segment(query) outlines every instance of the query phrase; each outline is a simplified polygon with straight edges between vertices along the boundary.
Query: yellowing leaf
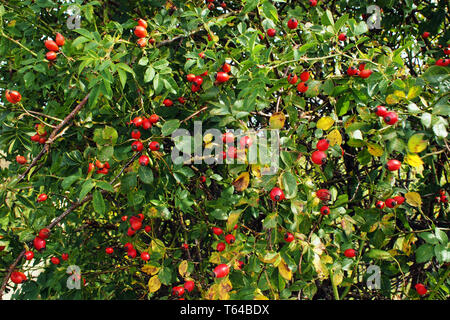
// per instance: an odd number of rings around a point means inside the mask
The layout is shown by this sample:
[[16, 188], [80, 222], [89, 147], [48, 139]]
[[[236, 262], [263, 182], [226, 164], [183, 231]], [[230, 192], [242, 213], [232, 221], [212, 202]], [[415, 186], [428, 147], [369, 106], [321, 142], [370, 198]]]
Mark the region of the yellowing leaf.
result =
[[352, 115], [354, 116], [349, 117], [345, 123], [344, 124], [344, 128], [347, 129], [351, 124], [355, 123], [357, 119], [356, 115]]
[[400, 98], [406, 98], [406, 95], [404, 91], [396, 90], [395, 92], [394, 90], [394, 95]]
[[389, 104], [389, 105], [398, 103], [399, 101], [398, 97], [395, 95], [391, 94], [386, 97], [386, 103]]
[[343, 140], [342, 141], [342, 137], [339, 131], [340, 130], [334, 129], [327, 135], [327, 139], [329, 140], [329, 144], [332, 146], [336, 145], [341, 145]]
[[421, 205], [422, 204], [422, 200], [420, 194], [416, 192], [409, 192], [405, 194], [405, 199], [408, 204], [414, 207], [417, 207]]
[[240, 216], [242, 212], [241, 210], [239, 210], [231, 212], [228, 218], [226, 226], [227, 231], [231, 231], [234, 227], [239, 219]]
[[260, 178], [261, 176], [261, 166], [257, 164], [252, 164], [251, 167], [251, 171], [253, 176]]
[[313, 265], [317, 273], [320, 280], [322, 280], [328, 278], [329, 274], [328, 270], [324, 264], [322, 262], [319, 255], [315, 253], [313, 261]]
[[415, 134], [409, 138], [408, 143], [408, 148], [410, 152], [415, 153], [419, 153], [425, 150], [427, 146], [428, 142], [428, 141], [423, 139], [423, 137], [426, 135], [422, 133], [418, 133], [420, 134]]
[[367, 143], [368, 151], [372, 156], [380, 157], [384, 152], [383, 148], [377, 144], [373, 143]]
[[344, 276], [343, 272], [340, 270], [336, 272], [333, 275], [333, 283], [337, 286], [338, 286], [342, 283]]
[[416, 86], [414, 86], [410, 88], [407, 95], [407, 99], [410, 100], [414, 99], [414, 98], [418, 97], [421, 92], [422, 91], [420, 87]]
[[424, 163], [420, 157], [416, 154], [412, 154], [408, 153], [405, 159], [405, 160], [410, 166], [415, 167], [419, 167], [423, 165]]
[[221, 263], [221, 260], [219, 252], [213, 252], [210, 256], [209, 261], [210, 263], [219, 264]]
[[268, 298], [262, 294], [260, 293], [261, 294], [257, 294], [254, 296], [254, 300], [269, 300], [269, 298]]
[[180, 264], [178, 268], [179, 273], [183, 278], [186, 277], [187, 273], [188, 266], [188, 262], [187, 260], [183, 260]]
[[217, 299], [218, 288], [219, 284], [215, 284], [211, 286], [206, 293], [204, 298], [207, 300], [213, 300]]
[[140, 269], [143, 271], [143, 272], [149, 275], [154, 275], [158, 273], [160, 269], [159, 267], [154, 266], [147, 264]]
[[317, 123], [316, 127], [325, 131], [330, 129], [333, 125], [334, 124], [334, 120], [330, 117], [326, 116], [328, 117], [322, 117]]
[[161, 283], [159, 279], [158, 275], [154, 275], [156, 276], [151, 277], [149, 281], [148, 280], [148, 285], [150, 293], [151, 293], [155, 292], [159, 290], [161, 286]]
[[289, 281], [292, 279], [292, 272], [289, 268], [285, 261], [282, 258], [281, 261], [279, 265], [278, 264], [278, 269], [281, 276], [285, 279]]
[[322, 263], [327, 264], [332, 264], [333, 262], [333, 258], [331, 256], [327, 255], [323, 255], [322, 257], [321, 255], [321, 259]]
[[230, 281], [227, 276], [227, 278], [223, 278], [225, 279], [221, 281], [218, 287], [218, 291], [219, 299], [222, 300], [229, 300], [229, 291], [233, 290], [232, 289], [232, 285]]
[[286, 118], [283, 112], [277, 112], [272, 115], [269, 120], [271, 130], [272, 129], [280, 129], [284, 126]]
[[267, 253], [266, 253], [264, 257], [260, 257], [260, 260], [265, 263], [274, 263], [279, 256], [279, 253], [271, 252]]
[[234, 181], [232, 184], [234, 187], [236, 191], [241, 192], [248, 188], [249, 182], [249, 173], [247, 172], [242, 172]]

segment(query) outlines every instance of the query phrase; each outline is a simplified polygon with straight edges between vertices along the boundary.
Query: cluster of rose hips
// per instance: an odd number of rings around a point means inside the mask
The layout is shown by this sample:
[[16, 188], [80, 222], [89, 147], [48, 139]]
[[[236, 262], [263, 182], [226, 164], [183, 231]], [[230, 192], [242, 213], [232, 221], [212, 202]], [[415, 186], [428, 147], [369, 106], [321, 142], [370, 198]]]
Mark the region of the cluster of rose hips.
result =
[[297, 83], [298, 81], [298, 76], [295, 74], [289, 74], [287, 79], [290, 84], [295, 85], [297, 84], [297, 85], [297, 89], [299, 92], [304, 93], [308, 90], [308, 85], [305, 83], [309, 80], [310, 76], [310, 73], [307, 71], [305, 71], [300, 74], [300, 80], [301, 80], [298, 84]]
[[180, 298], [184, 295], [185, 291], [191, 292], [194, 290], [195, 286], [195, 285], [194, 281], [190, 280], [186, 280], [183, 286], [174, 286], [172, 289], [172, 295], [176, 297], [179, 297], [179, 300], [184, 300], [184, 298]]
[[57, 33], [55, 39], [56, 40], [53, 40], [49, 39], [44, 42], [45, 47], [49, 50], [46, 54], [46, 59], [50, 61], [56, 60], [57, 56], [57, 52], [59, 51], [59, 47], [64, 45], [65, 41], [65, 39], [63, 35], [59, 33]]
[[402, 196], [397, 196], [395, 197], [386, 199], [385, 201], [380, 201], [382, 200], [377, 201], [375, 206], [379, 209], [383, 209], [386, 205], [389, 208], [394, 208], [397, 206], [401, 205], [405, 200], [406, 199]]
[[194, 92], [196, 92], [200, 90], [203, 82], [203, 77], [207, 75], [209, 73], [206, 71], [200, 75], [196, 76], [196, 75], [191, 73], [186, 76], [187, 81], [193, 84], [191, 86], [191, 91]]
[[[236, 240], [234, 235], [230, 234], [229, 234], [225, 236], [225, 241], [230, 245], [232, 245], [235, 241]], [[213, 227], [212, 229], [213, 233], [217, 236], [221, 236], [223, 234], [223, 230], [222, 229], [217, 227]], [[219, 242], [216, 247], [217, 251], [221, 252], [225, 250], [226, 248], [226, 244], [223, 242]]]
[[148, 25], [146, 21], [142, 19], [138, 19], [138, 26], [136, 26], [134, 30], [134, 34], [138, 37], [137, 43], [141, 48], [147, 46], [148, 43], [152, 44], [156, 43], [154, 39], [151, 39], [147, 40], [147, 36], [148, 32], [147, 31], [147, 27]]
[[[57, 257], [52, 257], [51, 260], [52, 263], [56, 265], [59, 265], [60, 263], [60, 259]], [[64, 261], [67, 261], [69, 257], [70, 256], [66, 253], [64, 253], [61, 255], [61, 259]]]
[[352, 66], [347, 69], [347, 75], [350, 76], [358, 76], [364, 79], [368, 78], [373, 72], [373, 71], [369, 69], [365, 69], [366, 64], [364, 63], [363, 63], [358, 66], [358, 69]]
[[36, 142], [40, 143], [38, 144], [43, 144], [46, 142], [47, 138], [46, 139], [47, 133], [45, 130], [45, 126], [43, 124], [39, 123], [34, 126], [35, 130], [36, 130], [36, 134], [31, 137], [31, 141]]
[[6, 90], [5, 93], [5, 97], [7, 101], [13, 104], [15, 104], [21, 101], [22, 96], [21, 95], [18, 91], [12, 90]]
[[[207, 7], [209, 10], [213, 10], [215, 8], [214, 1], [215, 0], [206, 0], [207, 6]], [[224, 10], [227, 6], [228, 5], [224, 2], [221, 2], [220, 4], [220, 8], [221, 6]]]
[[[138, 128], [141, 128], [145, 130], [149, 130], [153, 125], [159, 121], [159, 115], [153, 114], [148, 118], [142, 117], [140, 116], [136, 117], [131, 121], [127, 124], [134, 124], [135, 128], [131, 133], [132, 139], [137, 140], [132, 143], [131, 147], [133, 151], [137, 152], [141, 152], [144, 147], [141, 141], [140, 142], [141, 133]], [[160, 147], [159, 143], [155, 141], [151, 141], [149, 145], [150, 150], [155, 151], [159, 151]], [[144, 166], [147, 166], [149, 163], [149, 159], [147, 155], [142, 155], [139, 159], [139, 163]]]
[[382, 117], [383, 117], [385, 123], [389, 125], [394, 125], [398, 120], [398, 116], [396, 112], [392, 111], [388, 111], [385, 107], [386, 106], [378, 105], [374, 110], [377, 116]]
[[[133, 236], [137, 231], [141, 229], [144, 217], [141, 213], [136, 216], [132, 216], [129, 220], [130, 226], [127, 232], [127, 236]], [[128, 257], [133, 259], [137, 256], [137, 252], [133, 245], [129, 241], [124, 247], [127, 252]], [[143, 251], [140, 256], [143, 261], [147, 261], [150, 260], [150, 253]], [[108, 247], [104, 251], [109, 255], [114, 252], [114, 248]], [[147, 233], [151, 231], [151, 227], [147, 225], [144, 229]], [[121, 221], [125, 221], [129, 218], [127, 216], [123, 216]]]
[[444, 203], [448, 203], [448, 198], [446, 194], [446, 191], [444, 190], [440, 190], [439, 195], [440, 196], [436, 196], [435, 199], [437, 203], [441, 202]]
[[318, 149], [311, 154], [311, 159], [314, 164], [321, 165], [325, 163], [327, 157], [325, 151], [328, 150], [329, 146], [329, 141], [326, 139], [321, 139], [317, 142], [316, 147]]
[[99, 174], [108, 174], [110, 167], [110, 165], [108, 161], [106, 161], [103, 163], [101, 162], [97, 159], [95, 163], [95, 166], [93, 163], [89, 163], [88, 168], [88, 173], [90, 173], [96, 166], [97, 170], [96, 173]]

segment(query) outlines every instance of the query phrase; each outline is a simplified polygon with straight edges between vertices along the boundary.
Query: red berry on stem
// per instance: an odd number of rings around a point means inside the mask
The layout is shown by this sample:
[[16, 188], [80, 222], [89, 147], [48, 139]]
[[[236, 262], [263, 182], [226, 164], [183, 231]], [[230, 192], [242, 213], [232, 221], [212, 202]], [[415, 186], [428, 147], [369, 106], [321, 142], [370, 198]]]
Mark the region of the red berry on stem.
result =
[[65, 44], [65, 40], [64, 36], [60, 33], [57, 33], [55, 39], [56, 44], [59, 46], [63, 46]]
[[140, 156], [139, 160], [139, 164], [142, 166], [146, 166], [148, 165], [150, 160], [148, 156], [147, 155], [144, 155]]
[[389, 160], [386, 165], [386, 168], [390, 171], [395, 171], [399, 170], [401, 166], [401, 162], [397, 160], [393, 159], [395, 160]]
[[235, 242], [235, 238], [234, 235], [230, 234], [229, 234], [225, 237], [225, 241], [229, 244], [233, 244]]
[[227, 276], [229, 273], [229, 269], [228, 265], [224, 264], [221, 264], [214, 268], [214, 271], [213, 271], [216, 278], [221, 278]]
[[33, 259], [34, 255], [34, 252], [32, 251], [26, 251], [25, 256], [26, 260], [29, 260]]
[[305, 71], [301, 73], [300, 76], [301, 81], [304, 82], [308, 81], [310, 77], [310, 73], [307, 71]]
[[39, 231], [38, 237], [42, 239], [48, 239], [48, 238], [50, 235], [50, 229], [44, 228], [40, 230]]
[[297, 28], [298, 24], [298, 22], [295, 18], [291, 18], [291, 20], [290, 18], [287, 24], [288, 28], [292, 30]]
[[271, 190], [270, 194], [270, 198], [271, 196], [272, 201], [276, 201], [276, 202], [284, 200], [285, 198], [284, 192], [280, 188], [276, 187], [275, 187]]
[[292, 233], [288, 232], [286, 232], [286, 234], [284, 236], [284, 240], [289, 243], [293, 241], [294, 239], [294, 235]]
[[190, 281], [186, 281], [184, 285], [184, 289], [188, 291], [188, 292], [192, 292], [194, 290], [195, 286], [195, 285], [194, 281], [188, 280]]
[[215, 235], [220, 236], [222, 233], [223, 235], [223, 230], [220, 228], [216, 227], [212, 227], [212, 230]]
[[134, 141], [136, 142], [133, 142], [131, 147], [132, 151], [139, 152], [143, 150], [143, 146], [142, 142], [138, 141]]
[[158, 142], [154, 141], [152, 141], [149, 145], [150, 150], [153, 151], [158, 151], [160, 148], [160, 146]]
[[380, 200], [381, 201], [377, 201], [376, 204], [376, 208], [381, 209], [383, 209], [385, 207], [385, 203], [384, 202]]
[[271, 28], [267, 30], [267, 35], [270, 37], [274, 37], [276, 33], [276, 30], [272, 28]]
[[56, 42], [52, 40], [46, 40], [44, 43], [45, 47], [50, 51], [55, 51], [55, 52], [59, 51], [59, 48]]
[[226, 247], [225, 243], [221, 242], [217, 244], [216, 250], [220, 252], [224, 251]]
[[326, 139], [322, 139], [317, 142], [316, 147], [319, 151], [326, 151], [329, 147], [329, 141]]
[[114, 249], [110, 247], [109, 247], [105, 249], [106, 254], [110, 254], [109, 255], [113, 253], [114, 251]]
[[134, 30], [134, 34], [139, 38], [145, 38], [147, 35], [147, 30], [143, 27], [139, 25], [137, 26], [136, 26]]
[[326, 155], [323, 151], [317, 150], [318, 151], [314, 151], [311, 156], [311, 159], [313, 163], [320, 165], [324, 164], [326, 161]]
[[356, 251], [353, 249], [348, 249], [344, 251], [344, 255], [349, 258], [352, 258], [356, 256]]
[[377, 116], [384, 117], [388, 111], [387, 110], [384, 106], [380, 105], [378, 106], [374, 109], [374, 110]]
[[322, 206], [320, 210], [321, 214], [324, 215], [328, 215], [330, 212], [330, 208], [327, 206]]
[[384, 117], [384, 120], [386, 124], [391, 125], [395, 124], [398, 120], [398, 116], [395, 112], [391, 111], [392, 112], [387, 112]]
[[316, 191], [316, 196], [322, 201], [326, 202], [331, 200], [331, 194], [329, 190], [325, 189], [320, 189]]

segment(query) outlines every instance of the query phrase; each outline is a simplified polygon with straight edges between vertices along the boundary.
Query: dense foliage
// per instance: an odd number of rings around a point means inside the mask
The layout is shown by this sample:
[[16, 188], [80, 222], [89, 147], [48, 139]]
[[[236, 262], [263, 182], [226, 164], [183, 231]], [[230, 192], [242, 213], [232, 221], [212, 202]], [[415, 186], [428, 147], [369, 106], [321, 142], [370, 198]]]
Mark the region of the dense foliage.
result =
[[[175, 299], [176, 293], [187, 299], [448, 299], [450, 294], [450, 261], [448, 193], [449, 165], [448, 127], [450, 76], [449, 67], [449, 1], [381, 0], [278, 1], [262, 0], [186, 1], [154, 0], [110, 1], [2, 0], [0, 7], [0, 147], [2, 151], [0, 195], [0, 296], [14, 289], [13, 299]], [[202, 150], [223, 142], [203, 133], [208, 129], [239, 129], [256, 142], [255, 130], [279, 129], [279, 169], [272, 175], [264, 173], [265, 163], [230, 163], [236, 150], [246, 150], [239, 137], [229, 137], [237, 149], [225, 145], [226, 163], [177, 164], [172, 161], [172, 148], [188, 151], [195, 138], [173, 139], [171, 135], [178, 127], [194, 134], [194, 121], [202, 121]], [[67, 278], [78, 280], [82, 280], [80, 289], [68, 286]], [[370, 281], [380, 275], [379, 288], [369, 288]], [[373, 1], [381, 10], [367, 11]], [[39, 233], [49, 228], [50, 236]], [[58, 45], [44, 41], [55, 39]]]

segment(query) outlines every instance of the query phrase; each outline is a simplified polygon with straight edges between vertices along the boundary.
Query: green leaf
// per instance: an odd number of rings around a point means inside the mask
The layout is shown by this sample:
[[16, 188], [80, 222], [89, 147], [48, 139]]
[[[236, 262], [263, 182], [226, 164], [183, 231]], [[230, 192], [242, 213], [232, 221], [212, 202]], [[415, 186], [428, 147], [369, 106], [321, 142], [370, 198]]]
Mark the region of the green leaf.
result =
[[439, 244], [434, 247], [434, 251], [436, 258], [437, 259], [439, 263], [445, 263], [450, 262], [450, 250], [443, 245]]
[[62, 181], [61, 186], [64, 189], [62, 190], [67, 190], [70, 186], [80, 178], [78, 175], [72, 175], [67, 177]]
[[144, 75], [144, 82], [147, 83], [153, 80], [153, 79], [155, 75], [155, 71], [153, 67], [149, 66], [146, 70], [145, 74]]
[[288, 172], [284, 172], [282, 176], [282, 184], [286, 199], [290, 199], [294, 198], [297, 194], [297, 181], [295, 177], [292, 173]]
[[114, 186], [112, 186], [108, 183], [104, 181], [97, 181], [96, 184], [96, 186], [104, 190], [114, 193], [115, 191], [113, 187]]
[[117, 141], [118, 137], [118, 133], [117, 132], [114, 128], [107, 126], [103, 129], [102, 136], [103, 140], [108, 144], [111, 145], [115, 145]]
[[448, 242], [448, 237], [446, 233], [440, 229], [438, 228], [436, 228], [435, 231], [435, 235], [438, 240], [441, 244], [446, 245]]
[[274, 5], [269, 1], [267, 0], [262, 4], [262, 10], [265, 16], [269, 19], [273, 20], [274, 22], [278, 22], [279, 20], [278, 16], [278, 12]]
[[426, 243], [433, 245], [435, 245], [439, 243], [439, 241], [434, 234], [433, 234], [429, 232], [421, 232], [423, 233], [419, 233], [419, 237], [426, 241]]
[[93, 193], [93, 207], [96, 213], [101, 214], [101, 215], [105, 214], [106, 208], [106, 206], [102, 195], [100, 191], [99, 190], [95, 190]]
[[386, 260], [392, 259], [392, 257], [390, 253], [386, 251], [377, 249], [371, 249], [367, 254], [368, 257], [373, 259], [377, 259]]
[[146, 166], [140, 166], [138, 170], [138, 174], [141, 181], [146, 184], [152, 184], [154, 180], [153, 172], [152, 169]]
[[167, 136], [171, 134], [177, 129], [178, 129], [180, 125], [180, 121], [176, 119], [174, 119], [167, 121], [162, 127], [161, 132], [163, 136]]
[[416, 261], [418, 263], [423, 263], [428, 261], [432, 259], [434, 255], [434, 249], [432, 245], [428, 244], [423, 244], [417, 249], [415, 253]]

